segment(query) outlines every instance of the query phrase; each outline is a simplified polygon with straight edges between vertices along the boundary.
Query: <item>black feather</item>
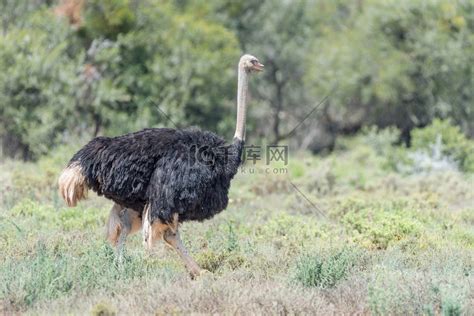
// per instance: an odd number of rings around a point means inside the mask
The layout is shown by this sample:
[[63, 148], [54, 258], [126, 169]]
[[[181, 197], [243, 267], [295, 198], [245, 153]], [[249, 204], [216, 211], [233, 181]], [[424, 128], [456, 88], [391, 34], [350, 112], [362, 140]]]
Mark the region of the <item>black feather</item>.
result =
[[202, 131], [195, 128], [180, 130], [164, 128], [147, 129], [117, 137], [98, 137], [92, 140], [73, 156], [69, 164], [79, 163], [89, 188], [119, 204], [142, 213], [146, 204], [151, 206], [150, 219], [151, 223], [158, 218], [165, 222], [171, 222], [174, 213], [179, 213], [179, 221], [194, 220], [201, 221], [210, 218], [227, 207], [230, 182], [238, 170], [241, 160], [243, 142], [236, 138], [232, 144], [228, 144], [221, 138], [213, 133]]

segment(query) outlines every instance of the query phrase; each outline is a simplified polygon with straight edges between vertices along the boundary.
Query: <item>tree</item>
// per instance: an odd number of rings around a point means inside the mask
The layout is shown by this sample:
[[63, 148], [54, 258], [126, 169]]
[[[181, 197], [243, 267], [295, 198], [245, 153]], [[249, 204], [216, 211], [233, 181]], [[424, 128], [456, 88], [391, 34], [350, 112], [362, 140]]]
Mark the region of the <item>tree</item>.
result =
[[59, 138], [59, 132], [65, 129], [68, 125], [73, 103], [73, 86], [76, 80], [76, 61], [67, 54], [70, 34], [60, 21], [55, 21], [51, 14], [43, 12], [32, 17], [24, 28], [10, 28], [5, 36], [0, 36], [0, 67], [2, 71], [0, 75], [0, 127], [0, 136], [2, 140], [2, 150], [5, 155], [14, 156], [19, 155], [24, 159], [30, 159], [46, 152]]
[[[230, 114], [234, 109], [236, 74], [234, 69], [238, 54], [237, 42], [233, 34], [218, 23], [186, 13], [177, 11], [172, 4], [158, 4], [152, 1], [130, 2], [126, 1], [114, 2], [113, 10], [92, 14], [88, 5], [103, 5], [106, 10], [108, 2], [92, 2], [87, 2], [84, 11], [86, 16], [79, 25], [70, 26], [70, 18], [63, 19], [55, 17], [52, 9], [44, 9], [24, 18], [24, 22], [19, 26], [12, 26], [5, 35], [0, 37], [0, 65], [4, 71], [0, 75], [0, 121], [2, 126], [0, 131], [5, 155], [32, 159], [46, 152], [63, 141], [70, 142], [82, 136], [86, 139], [101, 134], [114, 136], [147, 127], [160, 126], [183, 127], [195, 124], [217, 132], [230, 134]], [[125, 21], [134, 21], [125, 28], [117, 26], [114, 21], [121, 21], [121, 17], [126, 17]]]
[[183, 12], [179, 12], [171, 5], [155, 4], [151, 1], [142, 3], [137, 7], [136, 28], [129, 33], [119, 35], [117, 39], [120, 61], [109, 65], [113, 69], [112, 76], [116, 86], [121, 87], [128, 93], [129, 100], [121, 103], [121, 108], [129, 114], [128, 120], [135, 120], [134, 128], [150, 127], [156, 125], [181, 127], [196, 125], [219, 132], [229, 132], [228, 118], [234, 109], [236, 77], [235, 61], [238, 57], [237, 42], [233, 34], [217, 23]]
[[435, 0], [421, 2], [417, 1], [367, 1], [347, 20], [346, 29], [342, 32], [337, 28], [329, 28], [323, 36], [316, 39], [310, 60], [311, 73], [308, 77], [307, 85], [312, 87], [313, 95], [320, 95], [332, 87], [337, 86], [335, 93], [331, 98], [331, 108], [327, 115], [332, 125], [338, 127], [340, 131], [350, 122], [349, 116], [356, 118], [352, 123], [355, 129], [363, 125], [375, 124], [382, 127], [394, 125], [401, 129], [405, 141], [409, 144], [411, 130], [417, 126], [425, 126], [435, 117], [451, 117], [471, 135], [474, 131], [472, 105], [473, 100], [472, 77], [474, 46], [472, 10], [473, 5], [465, 1], [448, 2]]
[[306, 67], [305, 63], [307, 51], [310, 46], [309, 38], [313, 30], [313, 19], [308, 14], [309, 8], [313, 5], [312, 1], [298, 0], [300, 1], [256, 1], [252, 2], [216, 1], [213, 6], [217, 16], [217, 20], [221, 20], [226, 26], [234, 30], [239, 40], [242, 51], [257, 55], [265, 65], [265, 71], [257, 80], [255, 95], [257, 99], [255, 103], [259, 103], [254, 127], [257, 131], [258, 138], [267, 138], [272, 143], [278, 143], [292, 135], [292, 127], [296, 126], [303, 118], [305, 113], [311, 109], [312, 103], [309, 99], [305, 89], [303, 80]]

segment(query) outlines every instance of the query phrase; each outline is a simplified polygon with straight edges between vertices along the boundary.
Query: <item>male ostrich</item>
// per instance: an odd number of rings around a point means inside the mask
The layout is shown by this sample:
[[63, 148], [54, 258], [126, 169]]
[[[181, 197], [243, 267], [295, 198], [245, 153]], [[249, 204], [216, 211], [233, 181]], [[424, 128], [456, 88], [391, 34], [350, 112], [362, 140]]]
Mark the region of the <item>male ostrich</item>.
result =
[[241, 162], [241, 155], [244, 142], [247, 101], [248, 79], [250, 73], [262, 71], [264, 66], [253, 56], [245, 55], [240, 58], [238, 69], [237, 120], [233, 143], [228, 144], [220, 137], [213, 133], [194, 128], [186, 129], [154, 128], [115, 137], [96, 137], [73, 156], [59, 178], [59, 189], [62, 196], [69, 206], [75, 206], [79, 200], [85, 198], [88, 188], [114, 201], [108, 224], [108, 239], [116, 245], [120, 256], [127, 235], [137, 231], [142, 227], [144, 244], [150, 248], [156, 240], [162, 238], [178, 252], [192, 276], [197, 277], [201, 271], [196, 262], [189, 256], [180, 239], [178, 231], [179, 223], [191, 220], [203, 221], [212, 217], [227, 207], [230, 182], [236, 173]]

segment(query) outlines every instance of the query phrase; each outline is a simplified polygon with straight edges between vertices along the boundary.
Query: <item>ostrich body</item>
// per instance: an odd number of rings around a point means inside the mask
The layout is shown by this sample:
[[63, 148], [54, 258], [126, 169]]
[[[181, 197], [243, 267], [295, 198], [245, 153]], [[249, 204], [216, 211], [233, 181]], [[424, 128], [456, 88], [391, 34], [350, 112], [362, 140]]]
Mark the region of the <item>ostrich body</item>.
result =
[[88, 188], [115, 202], [110, 214], [107, 226], [109, 240], [117, 246], [120, 255], [126, 236], [143, 228], [144, 244], [151, 248], [155, 240], [162, 238], [170, 245], [177, 250], [191, 274], [196, 277], [201, 271], [197, 264], [187, 253], [179, 237], [178, 228], [179, 223], [191, 220], [201, 221], [212, 217], [226, 208], [228, 203], [228, 192], [231, 180], [237, 172], [241, 162], [241, 156], [245, 135], [246, 105], [248, 85], [248, 76], [251, 72], [263, 70], [263, 65], [252, 55], [243, 55], [240, 60], [238, 70], [237, 124], [233, 142], [229, 144], [216, 134], [195, 128], [183, 129], [157, 128], [144, 130], [116, 137], [96, 137], [74, 155], [59, 178], [59, 187], [61, 195], [69, 206], [75, 206], [79, 200], [85, 198]]

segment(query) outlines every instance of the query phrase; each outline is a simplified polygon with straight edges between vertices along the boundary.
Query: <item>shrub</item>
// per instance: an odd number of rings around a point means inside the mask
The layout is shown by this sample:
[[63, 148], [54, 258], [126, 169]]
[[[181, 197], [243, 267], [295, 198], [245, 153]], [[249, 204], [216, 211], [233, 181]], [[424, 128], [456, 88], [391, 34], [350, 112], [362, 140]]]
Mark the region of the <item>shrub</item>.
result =
[[385, 205], [370, 204], [361, 209], [352, 209], [343, 216], [342, 221], [351, 234], [352, 233], [355, 241], [366, 247], [380, 249], [386, 249], [392, 243], [403, 239], [409, 236], [417, 236], [420, 231], [421, 223], [413, 216], [413, 212], [404, 209], [403, 205], [399, 205], [392, 203]]
[[205, 269], [211, 272], [217, 272], [223, 268], [229, 268], [230, 270], [234, 270], [245, 264], [245, 259], [240, 249], [239, 236], [240, 235], [239, 228], [234, 225], [233, 221], [228, 221], [227, 223], [223, 224], [212, 230], [208, 230], [206, 234], [205, 249], [198, 251], [196, 255], [196, 259], [201, 268]]
[[[406, 315], [417, 315], [421, 314], [432, 315], [459, 315], [468, 314], [470, 286], [469, 281], [470, 273], [466, 272], [470, 267], [454, 256], [450, 258], [444, 258], [440, 265], [435, 258], [431, 258], [430, 266], [424, 271], [407, 267], [402, 265], [386, 262], [382, 265], [376, 266], [374, 270], [368, 288], [368, 301], [372, 314], [377, 315], [395, 314]], [[397, 257], [389, 259], [397, 262]], [[437, 252], [436, 256], [444, 256]]]
[[211, 272], [216, 272], [223, 267], [227, 267], [231, 270], [235, 270], [241, 266], [245, 263], [245, 259], [240, 253], [228, 251], [217, 252], [209, 249], [201, 251], [197, 254], [196, 259], [200, 267]]
[[75, 51], [71, 29], [65, 23], [54, 18], [49, 10], [41, 10], [29, 17], [23, 28], [12, 28], [0, 37], [0, 67], [3, 71], [0, 75], [0, 117], [2, 124], [0, 131], [0, 137], [6, 144], [4, 155], [14, 157], [19, 156], [25, 159], [37, 157], [48, 152], [49, 149], [60, 141], [59, 132], [70, 126], [76, 117], [71, 115], [75, 103], [73, 97], [76, 93], [74, 85], [78, 83], [79, 58], [72, 56]]
[[312, 255], [308, 255], [301, 257], [297, 263], [296, 268], [295, 277], [296, 281], [307, 287], [313, 287], [328, 288], [333, 287], [341, 280], [345, 279], [357, 263], [359, 257], [359, 253], [353, 249], [345, 248], [334, 252]]
[[447, 120], [443, 121], [436, 118], [432, 123], [432, 124], [424, 128], [419, 128], [412, 131], [412, 149], [415, 151], [430, 151], [439, 138], [441, 142], [441, 153], [445, 156], [455, 161], [461, 170], [468, 172], [474, 172], [474, 142], [466, 137], [462, 132], [459, 126], [452, 125], [450, 121]]
[[94, 305], [91, 311], [91, 315], [96, 316], [113, 316], [117, 315], [116, 309], [112, 306], [111, 305], [104, 302], [97, 303], [99, 304]]
[[375, 126], [367, 127], [362, 129], [362, 142], [374, 149], [377, 155], [385, 156], [388, 152], [392, 150], [393, 146], [398, 140], [400, 137], [400, 132], [397, 128], [393, 127], [386, 128], [384, 129], [380, 129]]

